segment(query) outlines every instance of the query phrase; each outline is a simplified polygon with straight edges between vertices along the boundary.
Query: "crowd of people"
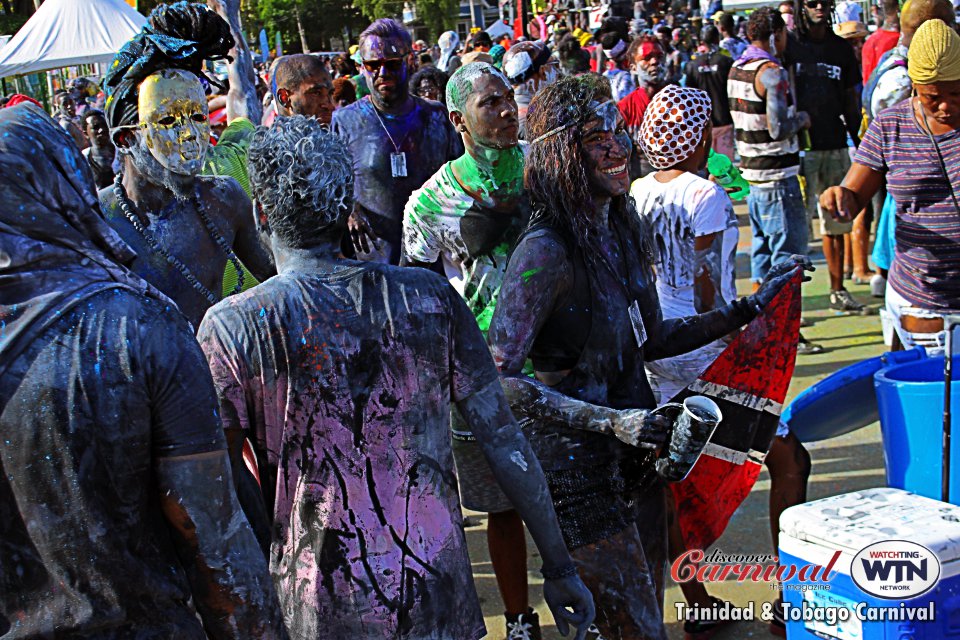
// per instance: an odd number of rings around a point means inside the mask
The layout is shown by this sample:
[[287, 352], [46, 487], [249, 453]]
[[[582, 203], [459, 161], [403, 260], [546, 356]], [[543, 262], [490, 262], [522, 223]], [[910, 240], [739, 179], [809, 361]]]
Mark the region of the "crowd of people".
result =
[[[476, 639], [486, 634], [467, 551], [461, 507], [488, 514], [487, 540], [509, 640], [540, 639], [540, 620], [529, 604], [527, 529], [540, 553], [544, 597], [559, 631], [594, 640], [665, 639], [663, 603], [666, 564], [686, 551], [673, 497], [655, 463], [675, 427], [658, 408], [692, 384], [739, 332], [814, 267], [807, 256], [816, 220], [829, 277], [829, 307], [843, 314], [870, 313], [843, 283], [871, 283], [903, 346], [943, 347], [943, 315], [960, 309], [960, 38], [950, 0], [883, 0], [871, 35], [854, 4], [812, 0], [757, 9], [740, 20], [715, 8], [662, 14], [638, 1], [633, 19], [611, 17], [590, 34], [577, 12], [541, 14], [522, 39], [443, 33], [432, 48], [393, 19], [378, 19], [340, 56], [285, 55], [258, 69], [244, 39], [237, 0], [160, 5], [118, 54], [100, 83], [80, 79], [55, 97], [53, 116], [26, 95], [5, 99], [0, 117], [0, 465], [0, 636], [7, 638], [345, 638]], [[771, 534], [776, 548], [780, 512], [805, 500], [811, 457], [783, 423], [769, 446]], [[734, 267], [740, 233], [732, 199], [707, 166], [716, 154], [727, 156], [748, 186], [751, 292], [739, 298]], [[729, 606], [691, 581], [683, 596], [701, 610]], [[683, 622], [687, 638], [709, 638], [723, 622], [692, 617]], [[822, 350], [798, 334], [799, 354]], [[770, 632], [785, 635], [781, 614]]]

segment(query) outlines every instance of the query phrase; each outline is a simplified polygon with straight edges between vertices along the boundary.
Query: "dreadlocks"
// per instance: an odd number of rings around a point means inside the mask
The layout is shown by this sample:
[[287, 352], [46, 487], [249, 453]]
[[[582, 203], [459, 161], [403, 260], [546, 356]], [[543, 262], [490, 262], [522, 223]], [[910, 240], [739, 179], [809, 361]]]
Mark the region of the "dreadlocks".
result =
[[137, 107], [139, 87], [143, 80], [157, 71], [168, 69], [179, 69], [203, 78], [202, 67], [204, 60], [228, 59], [228, 52], [235, 44], [228, 25], [218, 14], [202, 4], [181, 2], [170, 5], [160, 5], [150, 14], [147, 25], [119, 51], [104, 77], [104, 87], [109, 96], [105, 108], [110, 128], [136, 124], [138, 120]]
[[[804, 0], [794, 0], [794, 9], [797, 35], [804, 38], [809, 35], [810, 27], [810, 20], [805, 7]], [[827, 11], [825, 19], [828, 29], [832, 25], [833, 15], [833, 11]], [[833, 0], [823, 0], [825, 8], [828, 4], [833, 7]]]

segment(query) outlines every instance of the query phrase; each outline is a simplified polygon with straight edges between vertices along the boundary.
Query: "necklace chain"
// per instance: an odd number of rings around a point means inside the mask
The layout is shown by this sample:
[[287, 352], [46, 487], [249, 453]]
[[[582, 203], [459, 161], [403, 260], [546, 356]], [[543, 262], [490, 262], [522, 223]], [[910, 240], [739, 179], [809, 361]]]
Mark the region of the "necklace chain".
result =
[[[400, 154], [400, 147], [405, 142], [408, 135], [409, 135], [409, 130], [400, 141], [400, 145], [397, 145], [386, 126], [384, 121], [380, 115], [376, 106], [370, 103], [374, 113], [386, 134], [389, 140], [394, 148], [396, 153]], [[411, 112], [416, 111], [416, 104]]]
[[[114, 180], [113, 189], [119, 206], [124, 215], [152, 249], [163, 256], [167, 262], [180, 272], [183, 277], [212, 305], [218, 302], [219, 298], [201, 283], [186, 265], [161, 245], [149, 230], [145, 228], [132, 209], [133, 204], [129, 199], [122, 184], [122, 173], [118, 173]], [[192, 200], [195, 208], [208, 233], [219, 249], [224, 252], [236, 270], [238, 281], [231, 294], [242, 292], [244, 277], [242, 265], [224, 238], [217, 230], [203, 208], [201, 200], [195, 191]]]

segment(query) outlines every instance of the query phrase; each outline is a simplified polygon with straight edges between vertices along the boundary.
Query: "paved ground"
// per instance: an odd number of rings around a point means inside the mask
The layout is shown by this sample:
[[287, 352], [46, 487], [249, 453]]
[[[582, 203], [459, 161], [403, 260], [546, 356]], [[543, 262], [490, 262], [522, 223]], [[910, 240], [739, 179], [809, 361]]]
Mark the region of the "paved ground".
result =
[[[812, 282], [804, 284], [804, 316], [814, 322], [813, 326], [803, 330], [804, 336], [825, 346], [824, 354], [799, 356], [788, 400], [820, 379], [842, 367], [881, 354], [884, 350], [878, 316], [855, 317], [841, 316], [829, 310], [826, 266], [819, 251], [819, 242], [810, 244], [817, 269]], [[878, 424], [874, 424], [857, 432], [808, 446], [813, 460], [813, 471], [809, 486], [809, 499], [815, 499], [885, 484], [882, 448]], [[727, 530], [715, 546], [726, 553], [769, 553], [772, 549], [767, 508], [769, 477], [764, 471], [753, 491], [734, 516]], [[503, 609], [486, 549], [485, 520], [482, 514], [470, 514], [482, 524], [466, 529], [474, 574], [489, 632], [487, 638], [498, 640], [504, 638]], [[750, 585], [728, 583], [709, 586], [711, 593], [742, 606], [750, 602], [772, 601], [776, 595], [769, 584]], [[538, 570], [540, 558], [531, 552], [529, 567], [531, 602], [540, 615], [545, 638], [556, 639], [561, 637], [552, 624], [552, 618], [543, 602]], [[772, 638], [762, 623], [736, 623], [713, 637], [719, 640], [732, 640], [744, 638]], [[678, 623], [674, 603], [683, 601], [679, 588], [671, 583], [666, 595], [665, 615], [671, 640], [683, 639], [682, 625]], [[870, 303], [875, 310], [881, 301], [869, 298], [869, 288], [848, 283], [847, 288], [861, 301]], [[749, 229], [741, 216], [741, 251], [749, 252]], [[749, 266], [745, 253], [738, 258], [738, 275], [748, 276]], [[749, 284], [745, 277], [737, 282], [742, 294], [748, 292]], [[536, 550], [531, 541], [528, 549]]]

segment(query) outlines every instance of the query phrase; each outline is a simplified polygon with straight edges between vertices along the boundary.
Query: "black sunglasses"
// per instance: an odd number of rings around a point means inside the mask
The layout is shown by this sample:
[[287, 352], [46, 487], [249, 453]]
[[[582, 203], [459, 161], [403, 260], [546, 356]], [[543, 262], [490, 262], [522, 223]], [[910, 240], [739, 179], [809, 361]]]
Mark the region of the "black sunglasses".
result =
[[363, 60], [364, 69], [371, 73], [377, 73], [382, 67], [391, 72], [397, 72], [401, 70], [404, 63], [404, 58], [393, 58], [389, 59]]
[[806, 0], [805, 5], [808, 8], [813, 9], [817, 7], [822, 5], [826, 9], [833, 8], [833, 2], [825, 0]]

